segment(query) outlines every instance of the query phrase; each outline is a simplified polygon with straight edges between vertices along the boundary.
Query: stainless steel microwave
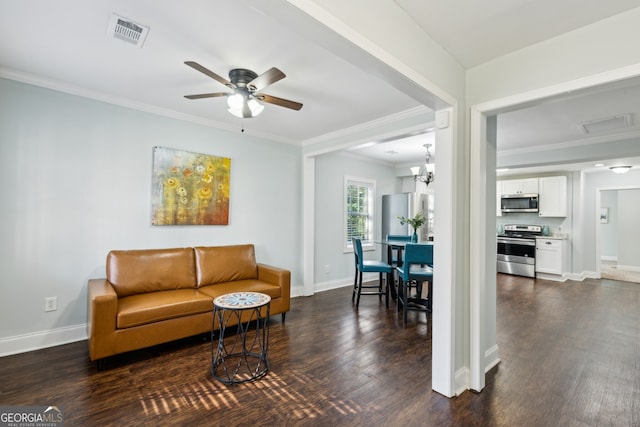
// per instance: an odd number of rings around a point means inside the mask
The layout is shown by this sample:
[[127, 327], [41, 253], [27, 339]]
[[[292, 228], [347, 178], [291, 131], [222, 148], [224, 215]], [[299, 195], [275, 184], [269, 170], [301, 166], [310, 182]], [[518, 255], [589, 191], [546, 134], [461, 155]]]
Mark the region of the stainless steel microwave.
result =
[[538, 212], [538, 194], [515, 194], [511, 195], [501, 195], [501, 212]]

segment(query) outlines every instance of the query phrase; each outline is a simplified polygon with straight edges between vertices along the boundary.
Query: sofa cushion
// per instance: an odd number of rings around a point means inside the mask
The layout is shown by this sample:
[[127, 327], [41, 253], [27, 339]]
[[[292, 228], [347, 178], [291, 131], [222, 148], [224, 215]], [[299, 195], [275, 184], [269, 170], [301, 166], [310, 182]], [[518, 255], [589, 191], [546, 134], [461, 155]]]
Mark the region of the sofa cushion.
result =
[[156, 291], [195, 288], [196, 284], [195, 265], [193, 249], [189, 248], [176, 248], [174, 249], [135, 250], [115, 250], [108, 253], [107, 260], [107, 280], [114, 285], [118, 297], [122, 297]]
[[122, 329], [165, 320], [180, 317], [201, 313], [209, 311], [213, 312], [213, 305], [212, 298], [197, 292], [195, 289], [181, 289], [176, 290], [152, 292], [125, 297], [118, 300], [118, 305], [116, 325], [118, 329]]
[[221, 295], [234, 292], [260, 292], [268, 295], [273, 299], [279, 298], [282, 296], [280, 286], [253, 279], [247, 279], [245, 280], [241, 280], [199, 287], [198, 291], [212, 298], [215, 298]]
[[196, 260], [197, 282], [198, 287], [206, 285], [228, 282], [246, 279], [257, 279], [257, 265], [255, 259], [254, 245], [250, 244], [239, 245], [212, 247], [195, 247], [194, 249]]

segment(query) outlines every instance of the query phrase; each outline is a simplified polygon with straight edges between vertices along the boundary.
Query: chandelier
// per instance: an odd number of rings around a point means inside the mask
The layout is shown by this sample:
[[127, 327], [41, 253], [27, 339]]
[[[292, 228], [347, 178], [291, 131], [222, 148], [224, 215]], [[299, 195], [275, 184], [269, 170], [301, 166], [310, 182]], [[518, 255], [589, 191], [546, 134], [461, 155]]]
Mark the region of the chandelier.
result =
[[412, 167], [411, 170], [415, 182], [424, 182], [428, 186], [434, 179], [435, 165], [430, 163], [431, 153], [430, 155], [429, 149], [432, 144], [426, 144], [422, 145], [426, 148], [426, 153], [425, 162], [424, 166], [420, 166]]

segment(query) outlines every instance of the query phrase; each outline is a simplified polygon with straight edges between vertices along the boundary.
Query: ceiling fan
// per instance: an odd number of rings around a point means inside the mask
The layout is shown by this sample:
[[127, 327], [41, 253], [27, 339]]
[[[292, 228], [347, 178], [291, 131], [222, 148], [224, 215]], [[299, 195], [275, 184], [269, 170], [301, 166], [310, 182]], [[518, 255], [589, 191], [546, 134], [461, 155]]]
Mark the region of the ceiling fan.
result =
[[233, 92], [223, 92], [192, 95], [184, 95], [188, 99], [196, 99], [216, 97], [226, 97], [230, 113], [237, 117], [244, 118], [256, 117], [265, 107], [257, 101], [262, 101], [268, 103], [295, 110], [300, 110], [304, 104], [293, 101], [269, 95], [259, 92], [266, 87], [286, 77], [282, 71], [274, 67], [260, 75], [248, 69], [232, 69], [229, 73], [229, 80], [222, 77], [193, 61], [186, 61], [185, 64], [206, 75], [233, 90]]

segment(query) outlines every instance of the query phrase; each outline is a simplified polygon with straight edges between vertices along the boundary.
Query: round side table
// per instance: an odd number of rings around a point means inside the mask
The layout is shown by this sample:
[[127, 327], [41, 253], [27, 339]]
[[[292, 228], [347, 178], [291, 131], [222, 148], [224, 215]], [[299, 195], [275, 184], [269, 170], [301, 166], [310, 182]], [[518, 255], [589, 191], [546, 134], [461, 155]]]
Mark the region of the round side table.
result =
[[[270, 296], [262, 293], [252, 292], [239, 292], [222, 295], [214, 299], [213, 303], [214, 309], [212, 331], [212, 360], [211, 373], [212, 377], [226, 384], [235, 384], [255, 380], [265, 375], [269, 369], [267, 355], [269, 335]], [[229, 335], [226, 340], [227, 328], [237, 327], [235, 336]], [[214, 340], [214, 330], [216, 319], [219, 326], [218, 341]]]

